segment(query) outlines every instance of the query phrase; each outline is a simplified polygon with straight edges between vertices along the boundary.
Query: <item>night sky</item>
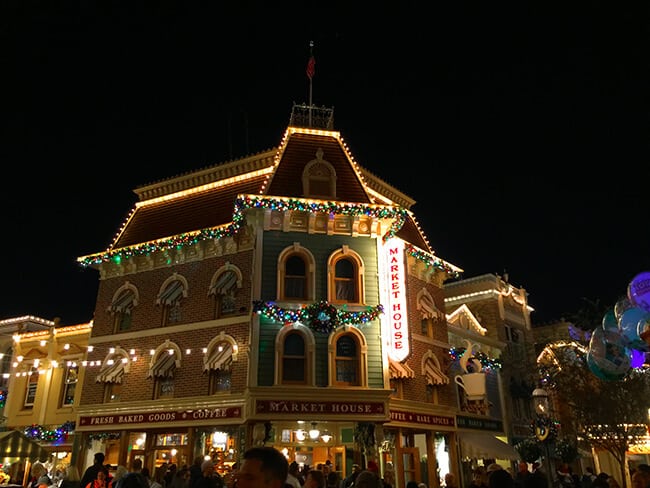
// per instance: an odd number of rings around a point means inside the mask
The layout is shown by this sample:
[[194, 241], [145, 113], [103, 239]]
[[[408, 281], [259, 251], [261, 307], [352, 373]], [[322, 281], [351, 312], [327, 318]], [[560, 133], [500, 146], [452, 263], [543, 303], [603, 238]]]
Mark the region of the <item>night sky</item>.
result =
[[135, 202], [134, 187], [278, 146], [287, 125], [293, 103], [309, 102], [309, 85], [305, 70], [312, 39], [316, 61], [312, 101], [316, 106], [334, 107], [335, 130], [339, 130], [357, 162], [416, 200], [413, 210], [438, 257], [464, 269], [466, 278], [486, 273], [508, 273], [511, 283], [527, 289], [534, 323], [544, 323], [576, 312], [585, 298], [613, 306], [636, 274], [650, 269], [650, 226], [647, 220], [650, 69], [648, 6], [627, 9], [609, 2], [432, 2], [394, 2], [372, 11], [344, 3], [298, 4], [292, 8], [223, 7], [220, 2], [109, 2], [31, 2], [8, 0], [0, 5], [0, 54], [2, 62], [0, 157], [4, 171], [1, 198], [4, 221], [1, 249], [4, 264], [0, 320], [30, 314], [72, 325], [92, 319], [99, 273], [80, 267], [75, 258], [106, 249]]

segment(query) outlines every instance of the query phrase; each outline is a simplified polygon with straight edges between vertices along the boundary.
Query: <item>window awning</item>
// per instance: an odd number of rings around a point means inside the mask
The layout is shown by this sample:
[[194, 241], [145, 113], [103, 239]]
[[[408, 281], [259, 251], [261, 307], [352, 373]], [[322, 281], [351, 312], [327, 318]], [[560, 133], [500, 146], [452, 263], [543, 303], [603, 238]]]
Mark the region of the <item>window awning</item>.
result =
[[521, 457], [514, 447], [502, 441], [493, 435], [488, 433], [462, 432], [458, 432], [458, 437], [461, 447], [461, 452], [465, 457], [476, 458], [519, 460]]
[[219, 276], [217, 280], [214, 284], [209, 290], [209, 294], [214, 295], [225, 295], [236, 285], [237, 281], [237, 276], [235, 272], [231, 271], [226, 271]]
[[389, 370], [390, 378], [393, 379], [414, 378], [415, 374], [413, 370], [406, 364], [391, 360], [389, 360]]
[[427, 384], [434, 385], [444, 385], [449, 384], [450, 381], [448, 376], [444, 374], [431, 358], [428, 358], [425, 362], [423, 370], [423, 373], [427, 380]]
[[156, 361], [150, 369], [147, 377], [153, 377], [157, 378], [166, 377], [173, 377], [176, 366], [176, 354], [169, 354], [165, 351], [158, 356]]
[[96, 378], [96, 382], [111, 383], [121, 383], [125, 370], [125, 366], [123, 362], [121, 357], [115, 357], [113, 364], [107, 365], [100, 371]]
[[209, 355], [204, 360], [204, 365], [203, 370], [215, 370], [217, 369], [228, 370], [232, 362], [233, 349], [231, 343], [222, 342], [214, 347]]
[[183, 285], [180, 280], [176, 280], [168, 285], [166, 289], [161, 292], [158, 297], [157, 303], [165, 305], [171, 305], [181, 298], [183, 291]]

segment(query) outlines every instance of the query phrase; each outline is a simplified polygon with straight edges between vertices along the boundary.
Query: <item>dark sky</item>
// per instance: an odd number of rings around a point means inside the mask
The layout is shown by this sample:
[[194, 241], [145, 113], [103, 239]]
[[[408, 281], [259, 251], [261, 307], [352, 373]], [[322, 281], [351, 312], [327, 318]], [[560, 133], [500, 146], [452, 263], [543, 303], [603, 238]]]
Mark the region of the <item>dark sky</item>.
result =
[[76, 257], [105, 250], [134, 204], [137, 186], [277, 146], [288, 123], [292, 104], [308, 102], [309, 87], [305, 72], [310, 39], [315, 42], [316, 72], [313, 82], [313, 104], [334, 108], [335, 123], [357, 162], [418, 201], [413, 210], [438, 256], [464, 269], [464, 277], [508, 271], [511, 283], [527, 289], [535, 323], [553, 320], [579, 309], [583, 297], [613, 306], [635, 274], [650, 269], [650, 225], [647, 221], [649, 105], [648, 7], [628, 9], [606, 2], [390, 2], [387, 7], [359, 8], [349, 2], [260, 9], [246, 4], [231, 12], [215, 2], [101, 2], [31, 2], [8, 0], [0, 6], [0, 52], [2, 63], [0, 157], [4, 171], [1, 199], [4, 221], [1, 252], [4, 262], [0, 319], [29, 314], [73, 324], [92, 319], [98, 272], [78, 266]]

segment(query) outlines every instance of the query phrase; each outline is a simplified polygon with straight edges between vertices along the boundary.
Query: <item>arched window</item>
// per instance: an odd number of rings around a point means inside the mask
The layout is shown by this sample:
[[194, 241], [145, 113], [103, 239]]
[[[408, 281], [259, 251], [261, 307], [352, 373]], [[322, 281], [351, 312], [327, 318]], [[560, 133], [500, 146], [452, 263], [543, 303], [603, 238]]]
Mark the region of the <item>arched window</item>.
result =
[[284, 249], [280, 254], [278, 258], [278, 277], [277, 281], [278, 293], [278, 300], [285, 301], [306, 301], [313, 300], [314, 292], [314, 257], [309, 251], [298, 243], [294, 243], [293, 246]]
[[363, 276], [364, 268], [362, 259], [357, 253], [351, 250], [346, 245], [331, 255], [328, 262], [328, 298], [331, 303], [342, 303], [363, 304], [365, 300], [364, 293], [364, 283]]
[[323, 159], [324, 152], [322, 148], [318, 148], [315, 159], [306, 164], [302, 174], [303, 190], [304, 197], [329, 198], [336, 199], [336, 172], [333, 166], [327, 161]]
[[367, 347], [364, 336], [356, 328], [348, 328], [342, 327], [339, 331], [334, 333], [330, 338], [330, 356], [329, 360], [330, 376], [330, 384], [333, 386], [367, 386]]
[[107, 355], [103, 362], [99, 373], [96, 378], [96, 382], [100, 383], [104, 383], [104, 403], [120, 402], [121, 396], [124, 375], [129, 372], [130, 365], [129, 356], [125, 350], [121, 348], [116, 348], [115, 352]]
[[293, 324], [282, 328], [279, 332], [276, 338], [276, 384], [289, 384], [314, 385], [314, 370], [313, 365], [315, 345], [315, 340], [311, 331], [303, 325], [299, 324]]
[[180, 368], [181, 364], [181, 353], [179, 347], [174, 343], [166, 340], [162, 345], [157, 348], [151, 360], [149, 367], [148, 376], [154, 378], [154, 399], [167, 398], [173, 398], [175, 389], [174, 376], [176, 369]]
[[131, 329], [133, 308], [138, 305], [138, 289], [128, 281], [116, 291], [113, 297], [111, 304], [107, 310], [112, 314], [113, 320], [113, 332], [118, 333]]
[[227, 262], [226, 265], [219, 269], [213, 277], [208, 294], [213, 296], [214, 302], [214, 318], [218, 318], [229, 315], [232, 315], [238, 312], [236, 297], [238, 290], [242, 288], [242, 275], [239, 269]]
[[232, 384], [232, 363], [237, 357], [238, 346], [233, 338], [223, 332], [215, 337], [208, 346], [203, 359], [203, 370], [208, 372], [209, 378], [209, 385], [208, 387], [210, 395], [230, 391]]
[[188, 284], [184, 277], [176, 273], [168, 279], [162, 285], [156, 302], [163, 307], [162, 320], [162, 325], [164, 326], [181, 322], [182, 318], [182, 299], [187, 296]]

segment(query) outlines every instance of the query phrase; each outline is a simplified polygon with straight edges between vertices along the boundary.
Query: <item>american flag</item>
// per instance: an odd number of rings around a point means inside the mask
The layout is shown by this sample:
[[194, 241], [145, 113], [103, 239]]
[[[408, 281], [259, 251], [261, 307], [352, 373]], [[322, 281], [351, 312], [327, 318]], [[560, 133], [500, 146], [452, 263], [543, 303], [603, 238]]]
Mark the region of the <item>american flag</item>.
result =
[[315, 73], [315, 59], [313, 55], [314, 54], [311, 54], [307, 64], [306, 71], [307, 77], [311, 80], [313, 77]]
[[313, 54], [313, 50], [314, 42], [310, 40], [310, 57], [307, 64], [306, 71], [307, 76], [310, 80], [311, 81], [315, 73], [315, 59]]

